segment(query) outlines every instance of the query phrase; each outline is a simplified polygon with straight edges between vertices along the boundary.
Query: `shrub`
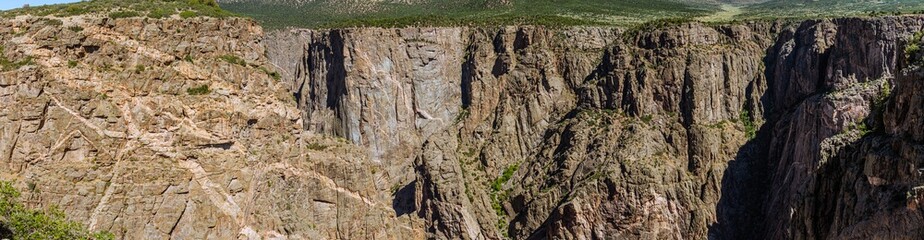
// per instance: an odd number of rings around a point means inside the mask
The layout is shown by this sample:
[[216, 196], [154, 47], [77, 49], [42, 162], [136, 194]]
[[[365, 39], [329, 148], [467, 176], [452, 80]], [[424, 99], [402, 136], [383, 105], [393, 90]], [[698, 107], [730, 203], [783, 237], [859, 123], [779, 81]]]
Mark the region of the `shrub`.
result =
[[169, 17], [175, 13], [175, 10], [164, 8], [151, 9], [147, 16], [150, 18], [156, 19], [160, 19]]
[[46, 18], [41, 20], [44, 24], [54, 26], [59, 26], [63, 25], [63, 21], [56, 19], [50, 19]]
[[59, 15], [65, 16], [69, 16], [80, 15], [85, 14], [89, 12], [88, 9], [80, 7], [81, 6], [75, 5], [70, 5], [63, 10], [65, 11]]
[[499, 229], [503, 230], [507, 228], [508, 224], [506, 220], [507, 213], [503, 208], [502, 203], [507, 201], [508, 195], [508, 191], [502, 191], [502, 185], [508, 181], [509, 181], [515, 171], [519, 168], [519, 164], [514, 164], [507, 167], [502, 174], [496, 180], [492, 182], [491, 187], [490, 195], [492, 208], [493, 208], [497, 216], [499, 217], [496, 226]]
[[198, 13], [194, 11], [184, 11], [179, 14], [180, 16], [181, 17], [185, 19], [196, 17], [198, 16]]
[[653, 119], [653, 116], [651, 115], [645, 115], [640, 119], [646, 124], [650, 124]]
[[0, 238], [25, 239], [93, 239], [97, 240], [110, 239], [114, 238], [113, 234], [106, 232], [90, 232], [84, 226], [79, 223], [67, 220], [63, 212], [54, 207], [42, 210], [35, 210], [27, 208], [17, 200], [21, 196], [20, 192], [13, 187], [12, 183], [8, 182], [0, 181], [0, 227], [5, 228], [10, 236], [0, 236]]
[[[32, 57], [28, 56], [19, 61], [15, 62], [11, 61], [3, 56], [0, 56], [0, 69], [2, 69], [2, 71], [8, 71], [18, 69], [21, 67], [28, 65], [32, 65], [34, 63]], [[0, 53], [2, 53], [2, 48], [0, 48]]]
[[[470, 114], [471, 114], [469, 109], [464, 107], [460, 109], [460, 110], [454, 121], [454, 124], [458, 124], [462, 122], [470, 116]], [[472, 155], [474, 154], [473, 152]]]
[[236, 56], [232, 55], [224, 55], [219, 57], [220, 59], [229, 63], [235, 64], [243, 66], [247, 66], [246, 61]]
[[756, 136], [757, 128], [753, 120], [750, 115], [749, 111], [745, 109], [740, 113], [739, 118], [741, 121], [745, 129], [745, 134], [748, 139], [752, 139]]
[[193, 5], [202, 5], [212, 7], [217, 7], [219, 6], [215, 0], [188, 0], [188, 4]]
[[137, 17], [141, 15], [137, 12], [133, 11], [116, 11], [118, 12], [113, 12], [109, 14], [109, 17], [115, 19], [122, 18], [126, 18]]
[[272, 71], [264, 67], [260, 67], [259, 69], [265, 73], [270, 77], [277, 81], [281, 79], [281, 75], [277, 72]]
[[315, 151], [321, 151], [326, 150], [329, 146], [320, 143], [314, 142], [307, 144], [307, 149]]
[[512, 176], [514, 172], [518, 169], [518, 165], [514, 164], [506, 168], [505, 170], [500, 177], [499, 177], [493, 182], [491, 186], [493, 191], [496, 192], [500, 191], [504, 182], [505, 184]]
[[187, 89], [187, 93], [190, 95], [202, 95], [209, 94], [211, 91], [208, 85], [201, 85], [201, 86]]
[[922, 38], [924, 38], [924, 31], [921, 31], [914, 34], [905, 48], [905, 56], [908, 63], [912, 65], [916, 65], [920, 64], [921, 59], [921, 46], [920, 46]]

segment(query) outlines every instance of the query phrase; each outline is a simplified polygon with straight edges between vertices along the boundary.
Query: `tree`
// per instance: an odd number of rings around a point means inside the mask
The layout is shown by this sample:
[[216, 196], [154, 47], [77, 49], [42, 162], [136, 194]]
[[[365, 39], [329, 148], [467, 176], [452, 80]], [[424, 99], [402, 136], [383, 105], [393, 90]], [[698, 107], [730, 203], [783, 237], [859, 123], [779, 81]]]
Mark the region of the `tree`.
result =
[[65, 214], [61, 211], [54, 207], [49, 209], [35, 210], [27, 208], [17, 200], [22, 194], [14, 188], [11, 182], [0, 181], [0, 238], [19, 239], [52, 239], [56, 240], [75, 239], [91, 239], [95, 240], [112, 239], [114, 238], [112, 234], [107, 232], [90, 232], [81, 224], [77, 222], [67, 220]]

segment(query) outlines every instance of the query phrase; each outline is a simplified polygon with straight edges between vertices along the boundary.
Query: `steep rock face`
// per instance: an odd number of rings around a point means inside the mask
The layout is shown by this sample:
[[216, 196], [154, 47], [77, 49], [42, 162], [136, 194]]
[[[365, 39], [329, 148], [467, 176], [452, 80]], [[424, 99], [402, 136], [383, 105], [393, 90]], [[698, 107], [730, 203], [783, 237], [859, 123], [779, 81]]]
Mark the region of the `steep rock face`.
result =
[[874, 100], [875, 111], [858, 124], [870, 125], [868, 129], [850, 128], [824, 141], [822, 145], [824, 155], [818, 165], [815, 178], [802, 191], [812, 196], [795, 204], [798, 214], [793, 219], [799, 224], [794, 238], [863, 239], [918, 239], [924, 236], [924, 227], [919, 223], [922, 219], [922, 173], [921, 166], [924, 159], [924, 146], [917, 136], [919, 127], [913, 128], [903, 127], [921, 120], [914, 115], [921, 110], [921, 84], [924, 74], [920, 67], [914, 66], [898, 74], [893, 95], [885, 92]]
[[840, 231], [830, 234], [811, 229], [811, 225], [826, 224], [825, 220], [811, 217], [811, 213], [826, 206], [811, 203], [819, 192], [812, 192], [812, 186], [820, 179], [824, 179], [819, 170], [825, 167], [825, 143], [840, 132], [868, 125], [861, 122], [871, 113], [871, 101], [884, 90], [889, 90], [903, 54], [902, 42], [912, 33], [921, 29], [921, 18], [880, 18], [876, 19], [840, 19], [831, 21], [805, 22], [791, 34], [785, 34], [778, 41], [774, 49], [779, 60], [772, 63], [771, 92], [768, 96], [768, 117], [772, 123], [766, 130], [770, 137], [766, 160], [769, 167], [771, 192], [767, 193], [764, 209], [768, 226], [766, 234], [770, 238], [819, 238], [838, 235]]
[[[353, 143], [373, 149], [371, 158], [389, 163], [391, 183], [416, 188], [416, 194], [396, 194], [396, 201], [407, 201], [408, 210], [427, 220], [428, 237], [477, 239], [516, 238], [756, 238], [822, 238], [851, 235], [848, 222], [827, 225], [813, 188], [827, 175], [823, 163], [833, 156], [831, 145], [852, 140], [837, 133], [859, 129], [858, 124], [872, 113], [870, 102], [891, 85], [901, 63], [902, 40], [921, 27], [920, 17], [890, 17], [870, 19], [844, 19], [790, 23], [758, 23], [709, 27], [694, 23], [655, 29], [630, 30], [599, 28], [545, 29], [541, 27], [402, 29], [287, 30], [269, 38], [287, 38], [268, 48], [303, 49], [302, 57], [270, 54], [270, 62], [298, 63], [289, 79], [306, 119], [306, 128], [350, 139]], [[869, 192], [847, 192], [855, 197]], [[916, 236], [907, 232], [894, 236]]]
[[583, 105], [576, 110], [573, 118], [563, 120], [561, 127], [551, 129], [544, 145], [534, 159], [529, 159], [530, 168], [519, 176], [528, 188], [512, 190], [514, 205], [521, 204], [526, 210], [518, 213], [511, 230], [521, 237], [540, 238], [607, 238], [679, 239], [706, 238], [708, 226], [716, 221], [715, 206], [720, 196], [719, 187], [727, 159], [733, 158], [746, 139], [739, 113], [748, 108], [749, 102], [755, 102], [765, 88], [761, 66], [762, 51], [771, 39], [767, 38], [778, 26], [760, 25], [712, 28], [696, 24], [688, 24], [639, 34], [610, 49], [596, 72], [591, 75], [581, 91]]
[[70, 218], [87, 224], [91, 229], [110, 231], [120, 238], [133, 239], [189, 238], [193, 239], [272, 238], [320, 239], [349, 238], [423, 238], [422, 226], [409, 219], [396, 219], [385, 186], [375, 184], [382, 166], [369, 162], [366, 151], [334, 139], [324, 138], [302, 131], [301, 114], [282, 82], [272, 79], [264, 52], [262, 29], [250, 20], [238, 19], [153, 20], [144, 18], [106, 19], [88, 17], [46, 18], [24, 17], [0, 20], [3, 66], [0, 80], [0, 179], [16, 181], [26, 203], [34, 207], [59, 206]]
[[[313, 42], [303, 43], [307, 57], [299, 71], [305, 76], [296, 76], [294, 89], [303, 107], [308, 109], [306, 127], [340, 135], [373, 149], [373, 156], [392, 165], [393, 179], [402, 184], [412, 181], [423, 188], [421, 213], [434, 221], [462, 225], [454, 230], [447, 229], [433, 230], [444, 238], [499, 236], [491, 226], [498, 221], [490, 205], [485, 180], [493, 178], [506, 166], [521, 161], [536, 147], [545, 128], [576, 105], [574, 89], [593, 69], [594, 59], [599, 58], [600, 50], [616, 38], [614, 30], [589, 28], [558, 32], [543, 29], [510, 27], [494, 29], [470, 29], [466, 28], [385, 30], [379, 29], [354, 29], [325, 32], [310, 32]], [[491, 172], [478, 175], [464, 174], [474, 171], [477, 165], [490, 165]], [[419, 177], [409, 170], [415, 166], [420, 172]], [[290, 32], [297, 36], [303, 33]]]
[[[904, 61], [905, 38], [922, 29], [922, 17], [907, 16], [713, 26], [691, 23], [656, 28], [624, 29], [583, 27], [551, 29], [541, 27], [288, 30], [266, 34], [251, 21], [236, 19], [169, 20], [23, 17], [0, 20], [3, 64], [0, 82], [0, 179], [16, 181], [31, 206], [60, 206], [74, 219], [125, 238], [488, 239], [623, 239], [760, 239], [923, 238], [921, 203], [921, 74]], [[282, 82], [272, 79], [274, 67], [282, 73]]]

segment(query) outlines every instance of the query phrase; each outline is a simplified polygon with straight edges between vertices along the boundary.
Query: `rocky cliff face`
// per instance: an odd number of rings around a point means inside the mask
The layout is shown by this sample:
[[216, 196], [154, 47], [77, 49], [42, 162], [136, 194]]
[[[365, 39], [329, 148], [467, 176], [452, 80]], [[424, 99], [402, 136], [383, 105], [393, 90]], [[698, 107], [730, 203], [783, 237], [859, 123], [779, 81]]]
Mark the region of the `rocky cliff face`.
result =
[[301, 115], [284, 84], [272, 78], [267, 69], [272, 69], [264, 57], [263, 32], [253, 21], [238, 19], [153, 20], [140, 18], [123, 19], [19, 17], [0, 21], [3, 70], [0, 79], [0, 177], [15, 181], [24, 193], [23, 200], [35, 207], [59, 206], [69, 217], [87, 224], [92, 229], [107, 230], [124, 239], [289, 238], [303, 239], [423, 237], [418, 221], [395, 218], [386, 186], [376, 185], [376, 171], [383, 166], [369, 160], [365, 151], [331, 138], [326, 138], [302, 131]]
[[[618, 29], [596, 28], [545, 29], [540, 27], [287, 30], [269, 35], [269, 49], [286, 49], [279, 54], [269, 53], [270, 60], [289, 70], [286, 77], [304, 115], [306, 129], [347, 139], [370, 150], [371, 159], [388, 163], [388, 180], [409, 190], [396, 192], [396, 201], [408, 201], [400, 210], [425, 219], [428, 237], [477, 239], [518, 238], [617, 238], [666, 239], [738, 238], [801, 239], [872, 237], [920, 238], [916, 201], [860, 202], [856, 199], [889, 198], [881, 195], [912, 193], [917, 162], [903, 162], [905, 179], [888, 180], [873, 176], [893, 168], [881, 165], [862, 173], [834, 162], [856, 162], [858, 157], [840, 157], [868, 139], [858, 135], [881, 133], [875, 126], [890, 115], [877, 115], [885, 101], [899, 101], [896, 97], [886, 98], [903, 66], [905, 40], [921, 28], [921, 17], [888, 17], [871, 19], [842, 19], [793, 23], [757, 23], [711, 27], [696, 23], [652, 29]], [[844, 188], [859, 179], [890, 185], [889, 190]], [[892, 151], [909, 152], [881, 142], [854, 153], [871, 155], [875, 146]], [[888, 219], [896, 223], [875, 223], [870, 212], [885, 219], [897, 213], [908, 217]], [[890, 225], [902, 230], [880, 235]], [[907, 153], [910, 160], [921, 156]]]
[[0, 20], [2, 45], [0, 87], [0, 178], [15, 181], [32, 207], [60, 206], [71, 218], [124, 238], [463, 239], [854, 239], [858, 238], [917, 239], [924, 237], [921, 207], [922, 122], [921, 70], [909, 64], [903, 51], [910, 36], [924, 27], [924, 18], [916, 16], [757, 23], [711, 26], [695, 23], [636, 29], [581, 27], [554, 29], [540, 27], [289, 30], [266, 33], [251, 21], [238, 19], [104, 19], [79, 17], [61, 18], [20, 17]]

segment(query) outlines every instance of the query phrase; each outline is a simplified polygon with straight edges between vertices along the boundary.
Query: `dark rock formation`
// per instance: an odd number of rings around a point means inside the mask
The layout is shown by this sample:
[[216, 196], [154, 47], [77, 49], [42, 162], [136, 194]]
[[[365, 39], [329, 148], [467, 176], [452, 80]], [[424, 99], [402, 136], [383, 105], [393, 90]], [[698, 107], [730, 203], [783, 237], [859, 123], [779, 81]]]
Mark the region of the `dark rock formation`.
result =
[[[418, 190], [418, 215], [428, 222], [427, 232], [434, 238], [544, 238], [739, 239], [743, 238], [810, 239], [874, 236], [892, 223], [873, 224], [859, 215], [847, 219], [838, 211], [864, 212], [890, 216], [882, 204], [858, 207], [855, 199], [868, 199], [873, 192], [844, 191], [849, 170], [837, 162], [848, 148], [865, 155], [875, 147], [894, 146], [886, 143], [857, 145], [861, 139], [845, 133], [870, 131], [877, 108], [872, 103], [890, 90], [903, 64], [904, 40], [921, 28], [921, 17], [885, 17], [713, 26], [691, 23], [650, 30], [592, 28], [546, 29], [540, 27], [401, 29], [351, 29], [328, 31], [290, 30], [287, 34], [301, 39], [269, 48], [304, 46], [303, 58], [269, 56], [272, 62], [305, 62], [290, 80], [306, 114], [306, 127], [347, 138], [372, 150], [372, 158], [390, 163], [389, 178], [401, 185], [415, 179]], [[920, 237], [913, 220], [917, 210], [907, 210], [904, 218], [889, 219], [903, 231], [878, 236]], [[888, 111], [879, 118], [898, 117]], [[340, 102], [331, 106], [332, 92]], [[906, 169], [915, 169], [916, 163], [907, 163]], [[879, 161], [898, 161], [888, 156]], [[906, 181], [899, 189], [914, 185]]]

